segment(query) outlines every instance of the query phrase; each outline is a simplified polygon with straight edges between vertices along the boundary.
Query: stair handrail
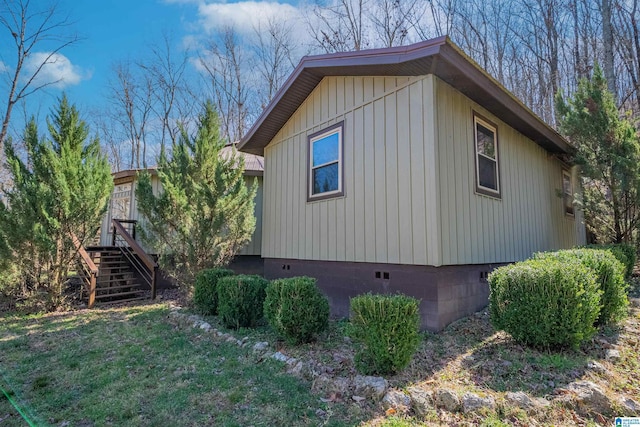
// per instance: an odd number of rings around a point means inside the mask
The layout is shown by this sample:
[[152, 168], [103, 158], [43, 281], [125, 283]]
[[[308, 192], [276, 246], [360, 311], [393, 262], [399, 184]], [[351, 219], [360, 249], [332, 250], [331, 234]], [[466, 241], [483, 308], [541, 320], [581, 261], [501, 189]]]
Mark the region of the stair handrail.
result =
[[118, 219], [112, 219], [112, 223], [114, 228], [114, 238], [116, 233], [122, 237], [133, 251], [145, 265], [149, 270], [152, 276], [151, 281], [152, 299], [155, 299], [156, 293], [157, 272], [158, 264], [150, 257], [133, 237], [128, 232]]
[[88, 295], [88, 307], [92, 308], [95, 302], [97, 277], [99, 270], [78, 238], [75, 233], [71, 232], [71, 238], [74, 245], [80, 258], [84, 263], [84, 268], [86, 268], [90, 276], [88, 286], [89, 284]]

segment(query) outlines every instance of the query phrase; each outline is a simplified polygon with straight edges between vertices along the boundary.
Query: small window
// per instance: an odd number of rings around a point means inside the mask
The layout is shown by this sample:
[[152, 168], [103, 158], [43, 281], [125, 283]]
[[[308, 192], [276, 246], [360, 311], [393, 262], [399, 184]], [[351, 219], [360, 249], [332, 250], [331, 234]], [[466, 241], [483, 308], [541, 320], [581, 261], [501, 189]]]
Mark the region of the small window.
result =
[[313, 200], [339, 196], [343, 195], [342, 146], [343, 122], [309, 136], [309, 200]]
[[573, 186], [570, 172], [564, 169], [562, 173], [563, 199], [564, 213], [570, 216], [574, 216], [575, 212], [574, 203], [574, 197]]
[[498, 148], [497, 127], [490, 122], [474, 114], [474, 129], [476, 164], [476, 191], [479, 193], [496, 197], [500, 197], [499, 169], [498, 160]]

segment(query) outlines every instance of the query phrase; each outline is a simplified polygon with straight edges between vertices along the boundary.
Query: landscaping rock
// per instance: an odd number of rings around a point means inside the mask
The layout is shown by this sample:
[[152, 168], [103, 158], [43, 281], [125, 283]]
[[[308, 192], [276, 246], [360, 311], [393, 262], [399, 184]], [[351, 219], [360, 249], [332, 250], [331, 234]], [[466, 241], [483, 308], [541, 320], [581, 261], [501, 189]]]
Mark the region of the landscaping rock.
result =
[[636, 416], [640, 415], [640, 403], [628, 397], [622, 396], [618, 402], [625, 412], [621, 415], [630, 416]]
[[212, 327], [209, 323], [205, 322], [201, 322], [199, 326], [199, 328], [206, 331], [210, 331], [212, 328]]
[[423, 389], [418, 387], [409, 387], [407, 391], [409, 395], [411, 406], [416, 415], [420, 417], [425, 417], [434, 407], [433, 400], [433, 396], [432, 392]]
[[462, 399], [462, 408], [464, 413], [468, 413], [477, 411], [483, 408], [491, 409], [495, 409], [496, 405], [494, 398], [490, 396], [485, 398], [483, 398], [476, 394], [470, 392], [466, 392]]
[[289, 359], [287, 356], [280, 352], [276, 352], [270, 357], [272, 358], [279, 361], [286, 363], [287, 363]]
[[587, 368], [588, 369], [594, 372], [605, 375], [609, 375], [610, 373], [603, 365], [598, 362], [594, 361], [592, 361], [588, 363]]
[[369, 398], [375, 401], [379, 401], [384, 395], [388, 387], [387, 381], [383, 377], [363, 376], [357, 375], [354, 380], [355, 388], [355, 394]]
[[505, 396], [505, 400], [510, 406], [514, 406], [526, 410], [531, 409], [537, 406], [536, 402], [532, 399], [525, 393], [521, 391], [516, 392], [508, 392]]
[[253, 351], [256, 353], [263, 353], [267, 351], [269, 347], [269, 343], [267, 342], [256, 342], [253, 347]]
[[316, 378], [313, 382], [312, 386], [312, 390], [317, 391], [328, 393], [334, 393], [343, 396], [347, 395], [351, 386], [350, 382], [347, 378], [341, 377], [332, 378], [324, 373]]
[[619, 351], [614, 349], [608, 349], [605, 355], [605, 359], [611, 362], [615, 362], [619, 360], [621, 356]]
[[458, 396], [453, 392], [449, 390], [445, 389], [438, 389], [435, 393], [435, 402], [438, 407], [441, 407], [450, 412], [456, 412], [460, 407], [461, 402]]
[[588, 381], [576, 381], [567, 385], [566, 390], [570, 392], [573, 401], [577, 407], [577, 409], [584, 413], [593, 413], [591, 412], [605, 413], [611, 411], [611, 401], [604, 393], [602, 389], [595, 383]]
[[312, 374], [310, 366], [302, 361], [297, 361], [297, 363], [290, 365], [287, 370], [288, 373], [297, 377], [309, 380], [309, 379], [313, 378], [313, 374]]
[[384, 396], [382, 399], [382, 405], [385, 410], [393, 409], [397, 412], [403, 413], [408, 411], [411, 403], [409, 396], [398, 390], [394, 389], [390, 389]]

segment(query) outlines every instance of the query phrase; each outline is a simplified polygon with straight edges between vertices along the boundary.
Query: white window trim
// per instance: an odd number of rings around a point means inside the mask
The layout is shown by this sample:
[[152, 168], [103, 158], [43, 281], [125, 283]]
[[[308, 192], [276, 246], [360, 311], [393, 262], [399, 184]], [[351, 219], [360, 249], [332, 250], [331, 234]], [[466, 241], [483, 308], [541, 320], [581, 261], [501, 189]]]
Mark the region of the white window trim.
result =
[[[501, 198], [501, 188], [499, 166], [499, 156], [498, 137], [497, 126], [487, 121], [474, 112], [473, 116], [474, 120], [473, 124], [474, 138], [473, 144], [474, 144], [476, 183], [476, 190], [480, 190], [480, 194], [487, 195], [498, 198]], [[487, 159], [495, 162], [496, 166], [496, 178], [497, 188], [494, 189], [480, 185], [480, 173], [479, 156], [482, 156]], [[490, 157], [478, 151], [478, 124], [479, 124], [493, 132], [494, 136], [495, 158]]]
[[[307, 196], [309, 201], [333, 197], [337, 197], [343, 195], [343, 122], [341, 122], [317, 133], [310, 135], [308, 141], [309, 152], [308, 165], [308, 192]], [[338, 187], [336, 190], [313, 194], [313, 171], [321, 167], [328, 165], [338, 163]], [[338, 134], [338, 157], [337, 161], [333, 161], [318, 165], [313, 166], [313, 143], [324, 138], [325, 138], [334, 134]]]

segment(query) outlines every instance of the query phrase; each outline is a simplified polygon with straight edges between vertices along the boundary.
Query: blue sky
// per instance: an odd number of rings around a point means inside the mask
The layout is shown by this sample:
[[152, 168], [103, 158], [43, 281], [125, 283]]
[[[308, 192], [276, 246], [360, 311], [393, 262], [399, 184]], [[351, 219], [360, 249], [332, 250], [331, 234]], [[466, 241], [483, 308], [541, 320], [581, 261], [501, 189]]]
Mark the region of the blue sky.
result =
[[[295, 1], [262, 1], [164, 0], [59, 0], [59, 6], [75, 23], [72, 27], [83, 40], [61, 51], [62, 57], [54, 66], [48, 66], [44, 77], [52, 79], [63, 78], [60, 83], [28, 98], [27, 106], [28, 114], [34, 114], [42, 121], [52, 105], [63, 92], [86, 114], [97, 111], [105, 103], [108, 83], [113, 74], [112, 65], [118, 61], [130, 59], [134, 60], [144, 55], [148, 46], [161, 38], [163, 32], [169, 32], [177, 50], [196, 44], [212, 34], [219, 26], [231, 24], [239, 31], [251, 31], [259, 20], [269, 17], [285, 17], [295, 20], [300, 17], [301, 6]], [[0, 45], [0, 72], [10, 72], [14, 54], [3, 41]], [[13, 114], [13, 131], [21, 130], [24, 107]], [[43, 44], [36, 50], [44, 55], [48, 46]], [[2, 34], [0, 40], [6, 40], [6, 34]]]

